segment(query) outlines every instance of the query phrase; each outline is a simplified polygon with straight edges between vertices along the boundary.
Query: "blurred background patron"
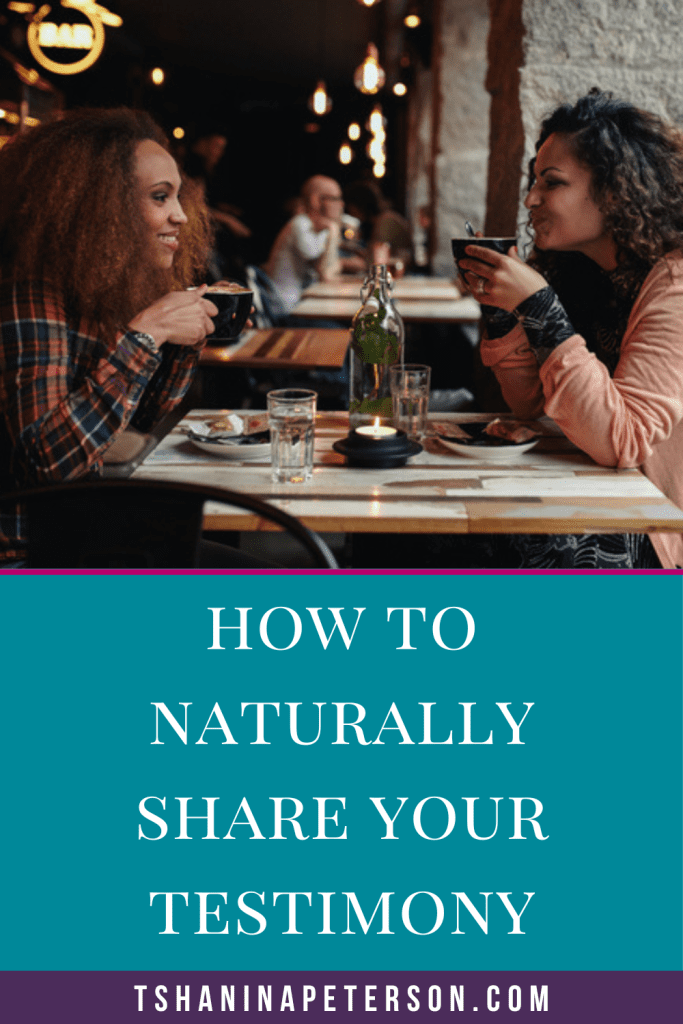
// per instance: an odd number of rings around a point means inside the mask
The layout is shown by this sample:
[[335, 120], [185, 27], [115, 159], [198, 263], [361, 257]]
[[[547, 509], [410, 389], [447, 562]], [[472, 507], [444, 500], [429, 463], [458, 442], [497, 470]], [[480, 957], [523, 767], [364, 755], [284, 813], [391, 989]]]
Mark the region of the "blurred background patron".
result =
[[329, 280], [337, 276], [345, 269], [362, 269], [364, 262], [360, 257], [340, 257], [342, 215], [345, 209], [341, 188], [336, 180], [317, 174], [305, 182], [301, 191], [301, 210], [282, 229], [276, 238], [264, 269], [276, 285], [286, 311], [290, 312], [300, 299], [303, 290], [316, 280]]

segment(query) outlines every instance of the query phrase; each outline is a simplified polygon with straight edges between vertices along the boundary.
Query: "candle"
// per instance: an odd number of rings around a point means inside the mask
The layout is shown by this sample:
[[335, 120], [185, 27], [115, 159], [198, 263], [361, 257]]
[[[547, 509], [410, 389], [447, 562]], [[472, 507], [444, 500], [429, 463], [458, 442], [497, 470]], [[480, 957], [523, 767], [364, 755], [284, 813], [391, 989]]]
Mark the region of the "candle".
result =
[[386, 426], [376, 425], [370, 426], [363, 426], [356, 428], [356, 433], [367, 437], [376, 438], [387, 438], [396, 435], [397, 432], [395, 428]]
[[347, 458], [349, 466], [384, 469], [394, 468], [404, 465], [408, 458], [422, 450], [421, 446], [408, 438], [404, 431], [390, 426], [380, 425], [380, 418], [376, 417], [373, 423], [351, 429], [347, 437], [333, 444], [334, 449]]

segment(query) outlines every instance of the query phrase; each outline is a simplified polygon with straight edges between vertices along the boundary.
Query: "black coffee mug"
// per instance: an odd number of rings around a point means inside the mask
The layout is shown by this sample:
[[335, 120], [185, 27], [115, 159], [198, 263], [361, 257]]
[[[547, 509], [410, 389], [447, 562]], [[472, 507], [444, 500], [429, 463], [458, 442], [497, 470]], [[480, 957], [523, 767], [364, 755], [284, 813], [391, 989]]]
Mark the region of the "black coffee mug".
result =
[[451, 239], [452, 251], [459, 272], [458, 262], [463, 259], [468, 258], [465, 249], [471, 245], [475, 245], [493, 250], [506, 255], [510, 248], [517, 245], [517, 238], [487, 237], [459, 237]]
[[221, 288], [220, 283], [210, 287], [204, 294], [205, 298], [214, 303], [218, 310], [218, 314], [212, 318], [216, 330], [207, 337], [208, 344], [223, 343], [236, 340], [244, 328], [253, 304], [253, 292], [247, 289], [237, 290], [230, 290]]

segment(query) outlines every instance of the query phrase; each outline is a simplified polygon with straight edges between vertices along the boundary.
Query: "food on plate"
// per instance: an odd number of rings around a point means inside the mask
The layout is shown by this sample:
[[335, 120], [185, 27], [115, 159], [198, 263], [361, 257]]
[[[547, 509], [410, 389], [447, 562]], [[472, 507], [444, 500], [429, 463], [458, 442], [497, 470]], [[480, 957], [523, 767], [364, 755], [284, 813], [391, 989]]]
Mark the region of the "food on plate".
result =
[[540, 435], [540, 432], [524, 424], [517, 420], [503, 420], [497, 417], [484, 428], [484, 433], [492, 437], [499, 438], [517, 444], [527, 443]]
[[241, 416], [233, 413], [211, 422], [209, 428], [209, 437], [217, 435], [231, 434], [240, 435], [250, 435], [264, 431], [267, 427], [267, 415], [263, 413], [259, 415]]

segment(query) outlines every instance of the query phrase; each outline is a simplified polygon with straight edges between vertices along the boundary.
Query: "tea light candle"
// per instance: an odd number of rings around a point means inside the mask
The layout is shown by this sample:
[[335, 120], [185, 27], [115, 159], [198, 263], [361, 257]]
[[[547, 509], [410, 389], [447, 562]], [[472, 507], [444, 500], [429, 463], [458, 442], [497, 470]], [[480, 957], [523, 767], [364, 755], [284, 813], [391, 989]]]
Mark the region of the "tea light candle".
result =
[[342, 441], [334, 442], [333, 448], [345, 456], [350, 467], [392, 468], [404, 465], [409, 457], [421, 451], [421, 446], [408, 438], [404, 431], [390, 426], [381, 425], [377, 416], [372, 425], [368, 424], [351, 429], [347, 437]]
[[373, 438], [386, 438], [395, 436], [398, 432], [395, 428], [387, 426], [383, 426], [376, 423], [372, 425], [362, 426], [356, 428], [356, 433], [363, 436]]

